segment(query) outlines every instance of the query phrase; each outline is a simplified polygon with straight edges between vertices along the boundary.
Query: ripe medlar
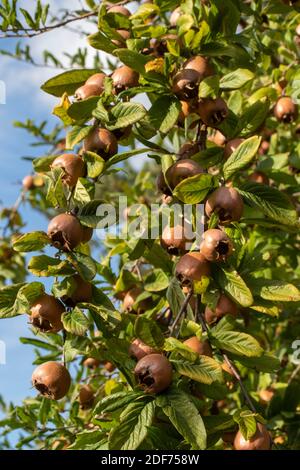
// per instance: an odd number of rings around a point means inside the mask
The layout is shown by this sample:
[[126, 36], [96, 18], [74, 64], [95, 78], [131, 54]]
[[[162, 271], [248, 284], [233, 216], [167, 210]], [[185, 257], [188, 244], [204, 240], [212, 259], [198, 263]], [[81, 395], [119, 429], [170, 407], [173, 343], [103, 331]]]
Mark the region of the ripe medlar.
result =
[[112, 373], [115, 369], [116, 368], [114, 364], [111, 362], [107, 361], [106, 363], [105, 361], [104, 368], [105, 368], [107, 372]]
[[135, 71], [129, 67], [125, 65], [123, 65], [115, 70], [111, 76], [116, 93], [119, 93], [130, 88], [138, 86], [139, 82], [139, 74]]
[[186, 70], [190, 69], [194, 70], [198, 73], [200, 81], [201, 80], [205, 78], [214, 74], [214, 69], [211, 64], [210, 64], [208, 59], [202, 56], [196, 56], [187, 60], [183, 65], [184, 70]]
[[200, 246], [200, 251], [208, 261], [225, 261], [228, 257], [232, 253], [233, 247], [232, 243], [230, 239], [224, 231], [217, 229], [211, 229], [204, 232], [203, 237], [202, 235], [203, 240]]
[[68, 393], [71, 383], [71, 378], [69, 373], [65, 366], [57, 362], [50, 361], [45, 363], [38, 366], [34, 371], [32, 375], [32, 383], [35, 388], [39, 391], [42, 396], [55, 400], [58, 400], [64, 397]]
[[130, 31], [122, 29], [119, 29], [115, 31], [117, 32], [120, 37], [120, 39], [114, 39], [110, 41], [119, 48], [123, 48], [126, 47], [126, 42], [129, 38], [130, 40], [131, 35]]
[[218, 130], [216, 130], [207, 138], [216, 145], [222, 147], [226, 142], [226, 137]]
[[229, 140], [226, 144], [224, 148], [224, 158], [227, 159], [228, 159], [230, 155], [234, 152], [245, 139], [241, 138], [234, 138], [236, 139]]
[[166, 182], [164, 175], [162, 171], [160, 171], [157, 177], [156, 182], [157, 190], [167, 196], [171, 196], [172, 194], [172, 193]]
[[90, 369], [92, 369], [94, 370], [99, 367], [100, 363], [100, 360], [91, 357], [86, 359], [85, 359], [83, 363], [84, 366]]
[[178, 117], [178, 125], [183, 126], [184, 126], [185, 119], [193, 112], [193, 107], [191, 104], [191, 102], [182, 100], [183, 101], [180, 101], [181, 106], [181, 110]]
[[146, 344], [141, 340], [137, 338], [132, 341], [132, 342], [129, 348], [129, 355], [134, 358], [138, 361], [144, 357], [145, 356], [151, 354], [155, 354], [158, 352], [154, 348]]
[[298, 110], [297, 105], [293, 102], [292, 98], [286, 96], [282, 96], [284, 97], [279, 98], [274, 108], [274, 114], [278, 121], [280, 121], [284, 123], [290, 123], [294, 121], [297, 117], [298, 115]]
[[151, 354], [146, 356], [139, 360], [134, 370], [134, 373], [140, 387], [145, 393], [150, 393], [156, 394], [161, 392], [167, 389], [170, 385], [172, 381], [172, 374], [173, 376], [172, 366], [168, 359], [164, 356], [160, 354]]
[[197, 142], [188, 142], [184, 144], [180, 147], [180, 148], [177, 155], [178, 156], [178, 160], [189, 159], [196, 154], [200, 152], [201, 148], [201, 145]]
[[86, 385], [81, 386], [79, 392], [79, 398], [80, 408], [84, 410], [86, 410], [92, 408], [94, 401], [95, 398], [94, 393], [92, 387], [88, 384], [84, 384]]
[[184, 341], [183, 343], [195, 352], [199, 354], [200, 355], [205, 355], [211, 357], [212, 357], [212, 350], [210, 345], [208, 341], [207, 340], [201, 341], [195, 336]]
[[243, 213], [244, 204], [241, 196], [237, 190], [233, 188], [229, 187], [220, 187], [211, 194], [207, 200], [205, 206], [205, 211], [207, 216], [210, 217], [214, 212], [219, 216], [219, 220], [221, 224], [226, 224], [231, 222], [240, 220]]
[[238, 308], [236, 304], [229, 298], [224, 294], [220, 294], [218, 301], [215, 308], [213, 309], [207, 306], [206, 305], [205, 312], [205, 319], [208, 324], [211, 324], [219, 320], [224, 316], [227, 314], [229, 314], [235, 317], [238, 313]]
[[51, 165], [51, 169], [56, 168], [61, 168], [65, 172], [62, 176], [62, 180], [64, 184], [72, 188], [72, 187], [76, 186], [77, 182], [80, 177], [84, 177], [86, 174], [86, 166], [82, 158], [77, 155], [71, 154], [64, 154], [59, 156], [53, 161]]
[[69, 297], [65, 296], [61, 298], [66, 305], [73, 307], [78, 303], [85, 302], [90, 302], [92, 298], [92, 284], [82, 279], [80, 275], [76, 274], [72, 276], [72, 280], [74, 284], [74, 288], [72, 292]]
[[178, 224], [174, 227], [166, 226], [163, 231], [160, 242], [162, 247], [167, 250], [168, 253], [172, 255], [177, 255], [180, 253], [184, 253], [189, 250], [189, 244], [193, 241], [190, 237], [191, 234], [193, 239], [194, 237], [192, 234], [192, 227], [187, 225], [183, 222], [182, 224]]
[[183, 69], [176, 74], [173, 79], [172, 90], [175, 95], [181, 100], [190, 100], [197, 97], [198, 93], [198, 86], [200, 81], [200, 77], [198, 72], [192, 69]]
[[139, 314], [143, 313], [150, 308], [151, 308], [151, 300], [148, 298], [145, 299], [140, 301], [137, 305], [135, 305], [136, 301], [139, 296], [143, 291], [140, 287], [135, 287], [127, 292], [124, 298], [123, 303], [123, 311], [125, 311], [129, 313]]
[[52, 333], [57, 332], [63, 329], [63, 325], [61, 319], [62, 314], [65, 310], [62, 304], [54, 297], [47, 294], [43, 294], [34, 302], [30, 309], [31, 314], [30, 317], [30, 323], [41, 331], [45, 333]]
[[255, 172], [250, 175], [249, 175], [248, 179], [251, 181], [261, 184], [269, 185], [269, 178], [263, 173], [259, 171], [255, 171]]
[[84, 84], [84, 85], [80, 87], [76, 90], [74, 94], [74, 98], [78, 101], [82, 101], [93, 96], [100, 96], [103, 92], [103, 88], [95, 84]]
[[222, 123], [228, 115], [228, 109], [227, 105], [223, 99], [219, 97], [215, 99], [209, 98], [204, 98], [199, 101], [197, 112], [200, 118], [204, 124], [210, 127], [215, 127]]
[[123, 15], [127, 17], [129, 17], [131, 16], [131, 12], [125, 7], [121, 5], [115, 5], [108, 8], [107, 13], [115, 13]]
[[100, 72], [100, 73], [93, 74], [93, 75], [89, 77], [85, 83], [87, 85], [94, 85], [103, 91], [101, 93], [104, 91], [104, 83], [106, 76], [104, 73]]
[[245, 439], [240, 431], [238, 431], [235, 437], [234, 442], [234, 450], [270, 450], [271, 446], [271, 438], [269, 433], [265, 425], [261, 423], [257, 423], [257, 429], [255, 434], [249, 440], [245, 440]]
[[190, 287], [193, 281], [201, 281], [202, 276], [209, 277], [211, 272], [210, 264], [203, 255], [199, 252], [191, 252], [182, 256], [178, 262], [176, 266], [176, 277], [180, 282], [182, 286]]
[[268, 388], [264, 390], [261, 390], [259, 393], [259, 398], [261, 403], [265, 405], [269, 403], [273, 398], [275, 393], [273, 389], [272, 388]]
[[175, 188], [180, 182], [189, 177], [204, 173], [202, 167], [196, 162], [190, 159], [184, 159], [176, 162], [170, 167], [167, 170], [165, 176], [171, 190], [174, 190]]
[[49, 224], [47, 233], [53, 245], [57, 248], [64, 251], [71, 251], [79, 245], [82, 241], [83, 235], [83, 231], [82, 226], [79, 221], [77, 217], [73, 215], [68, 213], [58, 215], [51, 220]]
[[34, 177], [32, 175], [28, 175], [23, 178], [22, 183], [23, 189], [27, 191], [31, 190], [35, 188]]
[[104, 128], [94, 128], [88, 135], [84, 141], [83, 146], [83, 151], [90, 151], [96, 153], [101, 156], [104, 160], [108, 160], [112, 156], [116, 154], [118, 150], [118, 143], [116, 138], [113, 133], [108, 130]]

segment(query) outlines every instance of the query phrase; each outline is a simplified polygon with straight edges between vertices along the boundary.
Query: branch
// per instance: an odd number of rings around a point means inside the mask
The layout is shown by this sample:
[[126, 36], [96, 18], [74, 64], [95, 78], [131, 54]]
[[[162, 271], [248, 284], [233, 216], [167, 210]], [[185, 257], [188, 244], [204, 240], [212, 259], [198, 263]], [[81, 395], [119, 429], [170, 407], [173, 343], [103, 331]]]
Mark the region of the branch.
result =
[[182, 305], [180, 310], [175, 319], [170, 329], [170, 336], [173, 336], [174, 331], [182, 316], [185, 312], [187, 308], [189, 302], [193, 294], [192, 288], [189, 293], [187, 295]]
[[288, 385], [292, 384], [291, 383], [296, 377], [300, 371], [300, 364], [298, 364], [296, 368], [295, 368], [288, 381]]
[[[16, 33], [12, 34], [15, 29], [9, 29], [7, 33], [0, 35], [0, 39], [3, 38], [31, 38], [51, 31], [62, 27], [74, 22], [94, 16], [97, 14], [97, 11], [92, 11], [76, 17], [67, 19], [56, 24], [51, 26], [46, 26], [37, 30], [31, 28], [27, 28], [16, 30]], [[18, 31], [24, 31], [21, 35]]]

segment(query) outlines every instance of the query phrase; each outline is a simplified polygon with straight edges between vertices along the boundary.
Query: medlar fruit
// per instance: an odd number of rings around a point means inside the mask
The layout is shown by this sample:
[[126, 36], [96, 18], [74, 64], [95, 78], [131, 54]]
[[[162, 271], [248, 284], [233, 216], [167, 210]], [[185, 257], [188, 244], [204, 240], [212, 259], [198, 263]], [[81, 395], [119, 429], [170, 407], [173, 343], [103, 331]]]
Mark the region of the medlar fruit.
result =
[[202, 276], [209, 277], [211, 272], [210, 264], [203, 255], [199, 252], [191, 252], [182, 256], [178, 262], [176, 266], [176, 278], [180, 281], [181, 285], [189, 287], [193, 281], [201, 281]]
[[160, 354], [149, 354], [138, 361], [134, 371], [135, 376], [140, 387], [145, 393], [156, 394], [161, 392], [167, 389], [170, 385], [172, 381], [172, 377], [173, 373], [171, 364], [168, 359], [164, 356]]
[[149, 298], [142, 300], [135, 306], [136, 301], [140, 294], [143, 292], [141, 288], [137, 287], [135, 287], [127, 292], [124, 298], [123, 303], [123, 311], [130, 313], [140, 314], [143, 313], [151, 307], [151, 302]]
[[284, 97], [279, 98], [274, 108], [274, 114], [278, 121], [280, 121], [284, 123], [290, 123], [294, 121], [297, 117], [298, 115], [298, 110], [297, 105], [293, 102], [292, 98], [286, 96], [282, 96]]
[[104, 73], [100, 72], [100, 73], [93, 74], [93, 75], [89, 77], [85, 83], [85, 85], [92, 85], [96, 86], [103, 91], [101, 91], [101, 94], [104, 90], [104, 83], [106, 76]]
[[84, 384], [86, 385], [81, 386], [79, 392], [79, 398], [80, 408], [84, 410], [86, 410], [92, 408], [94, 401], [95, 398], [94, 393], [92, 387], [88, 384]]
[[146, 344], [141, 340], [137, 338], [132, 341], [132, 342], [129, 348], [129, 355], [139, 361], [141, 359], [145, 356], [151, 354], [155, 354], [158, 352], [154, 348]]
[[177, 23], [177, 22], [182, 14], [181, 9], [182, 8], [178, 7], [171, 13], [170, 20], [169, 19], [171, 27], [176, 27]]
[[184, 144], [183, 144], [179, 150], [177, 156], [178, 156], [178, 160], [189, 159], [196, 154], [200, 152], [201, 148], [200, 144], [197, 142], [188, 142]]
[[211, 324], [219, 320], [227, 314], [229, 314], [233, 316], [237, 316], [238, 312], [238, 308], [236, 304], [229, 298], [224, 294], [220, 294], [218, 301], [215, 308], [211, 309], [210, 307], [206, 306], [205, 311], [205, 319], [208, 324]]
[[75, 92], [74, 97], [77, 101], [82, 101], [93, 96], [100, 96], [103, 92], [103, 88], [98, 86], [99, 85], [91, 84], [85, 84], [77, 89]]
[[184, 100], [180, 101], [181, 106], [181, 110], [178, 117], [178, 123], [180, 126], [184, 126], [185, 119], [193, 112], [193, 107], [189, 101], [182, 101]]
[[220, 187], [211, 194], [207, 200], [205, 206], [205, 211], [207, 216], [210, 217], [214, 213], [218, 214], [220, 223], [222, 224], [226, 224], [231, 222], [240, 220], [243, 213], [244, 204], [241, 196], [237, 190], [231, 187]]
[[63, 325], [61, 319], [62, 314], [65, 310], [62, 304], [54, 297], [47, 294], [43, 294], [34, 302], [30, 309], [31, 314], [30, 317], [30, 323], [41, 331], [45, 333], [52, 333], [57, 332], [63, 329]]
[[96, 153], [101, 156], [104, 160], [108, 160], [112, 156], [116, 154], [118, 150], [118, 143], [116, 138], [113, 133], [108, 130], [104, 128], [94, 128], [88, 135], [84, 141], [83, 146], [83, 151], [90, 151]]
[[238, 431], [235, 437], [234, 442], [234, 450], [270, 450], [271, 446], [271, 440], [269, 432], [267, 430], [265, 425], [261, 423], [257, 423], [257, 429], [255, 434], [249, 440], [245, 440], [245, 439], [240, 431]]
[[108, 8], [107, 13], [115, 13], [123, 15], [127, 17], [129, 17], [131, 16], [131, 12], [125, 7], [121, 5], [116, 5], [114, 6], [110, 6], [112, 7]]
[[222, 147], [226, 142], [226, 138], [219, 130], [215, 130], [212, 135], [211, 135], [207, 138], [216, 145]]
[[64, 184], [72, 188], [72, 187], [76, 186], [77, 182], [80, 177], [84, 177], [86, 174], [86, 166], [82, 158], [76, 155], [72, 154], [64, 154], [59, 156], [53, 161], [51, 165], [51, 169], [56, 168], [61, 168], [65, 172], [62, 176], [62, 180]]
[[139, 74], [135, 71], [129, 67], [125, 65], [123, 65], [115, 70], [111, 76], [116, 93], [120, 93], [120, 92], [130, 88], [138, 86], [139, 82]]
[[274, 394], [274, 390], [270, 388], [266, 388], [268, 389], [262, 390], [259, 393], [259, 398], [262, 404], [266, 405], [267, 404], [273, 399]]
[[92, 283], [88, 282], [81, 278], [81, 276], [77, 274], [76, 274], [72, 276], [72, 280], [75, 285], [73, 290], [69, 297], [64, 296], [62, 299], [65, 304], [72, 307], [76, 305], [77, 303], [86, 302], [90, 302], [92, 298]]
[[105, 368], [107, 372], [112, 373], [115, 369], [116, 368], [114, 364], [108, 361], [106, 363], [105, 361], [104, 368]]
[[210, 345], [208, 341], [207, 340], [201, 341], [195, 336], [184, 341], [183, 343], [195, 352], [200, 355], [205, 355], [211, 357], [212, 357], [212, 350]]
[[184, 253], [189, 250], [188, 244], [192, 242], [190, 235], [194, 238], [192, 234], [192, 227], [187, 227], [185, 223], [181, 224], [178, 224], [174, 227], [166, 226], [163, 231], [160, 242], [162, 247], [167, 250], [170, 255], [177, 255], [180, 253]]
[[128, 30], [120, 29], [119, 29], [115, 31], [117, 32], [120, 37], [120, 39], [113, 39], [111, 42], [119, 48], [123, 48], [126, 47], [126, 42], [131, 36], [130, 32]]
[[251, 181], [262, 184], [267, 185], [269, 185], [269, 178], [263, 173], [259, 171], [255, 171], [255, 172], [250, 175], [249, 175], [248, 179]]
[[35, 188], [34, 177], [32, 175], [28, 175], [23, 178], [22, 183], [23, 189], [27, 191], [31, 190]]
[[236, 139], [229, 140], [226, 144], [224, 148], [224, 158], [227, 159], [228, 159], [230, 155], [234, 152], [245, 139], [241, 138], [234, 138]]
[[208, 59], [202, 56], [196, 56], [187, 60], [183, 65], [184, 70], [188, 70], [190, 69], [194, 70], [198, 73], [199, 77], [200, 80], [204, 80], [203, 79], [214, 74], [214, 70], [210, 63]]
[[41, 395], [49, 399], [58, 400], [66, 396], [69, 390], [71, 383], [71, 378], [67, 368], [63, 365], [57, 362], [50, 361], [45, 363], [38, 366], [34, 371], [32, 375], [32, 383], [35, 388], [39, 391]]
[[233, 247], [232, 243], [230, 239], [224, 231], [217, 229], [211, 229], [204, 232], [203, 237], [202, 235], [203, 240], [200, 246], [200, 251], [208, 261], [225, 261], [228, 257], [232, 253]]
[[174, 190], [175, 188], [180, 182], [189, 177], [204, 173], [204, 172], [200, 165], [196, 162], [190, 159], [183, 159], [176, 162], [170, 167], [167, 170], [165, 176], [171, 190]]
[[192, 69], [183, 69], [177, 73], [174, 77], [172, 87], [172, 92], [181, 100], [190, 100], [197, 97], [198, 93], [198, 86], [200, 81], [200, 77], [198, 72]]
[[85, 359], [83, 363], [84, 366], [90, 369], [92, 369], [94, 370], [99, 367], [100, 363], [100, 360], [91, 357], [86, 359]]
[[58, 215], [51, 220], [49, 224], [47, 233], [53, 245], [57, 248], [64, 251], [71, 251], [79, 245], [82, 241], [83, 233], [82, 226], [76, 216], [71, 214], [65, 213]]
[[167, 196], [171, 196], [172, 194], [172, 193], [166, 182], [164, 175], [162, 171], [161, 170], [157, 177], [156, 182], [157, 190]]
[[227, 105], [223, 99], [219, 97], [219, 98], [215, 99], [209, 98], [200, 99], [198, 107], [197, 112], [200, 118], [204, 124], [210, 127], [215, 127], [222, 123], [228, 115], [228, 109]]

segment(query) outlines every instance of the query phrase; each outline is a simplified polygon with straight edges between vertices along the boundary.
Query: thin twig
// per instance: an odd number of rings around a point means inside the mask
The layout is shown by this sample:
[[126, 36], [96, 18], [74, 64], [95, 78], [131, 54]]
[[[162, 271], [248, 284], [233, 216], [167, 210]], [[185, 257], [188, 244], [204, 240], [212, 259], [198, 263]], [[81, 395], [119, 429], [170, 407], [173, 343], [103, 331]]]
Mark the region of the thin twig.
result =
[[180, 310], [177, 315], [171, 327], [170, 328], [170, 336], [173, 336], [174, 330], [175, 332], [176, 327], [184, 313], [185, 313], [189, 302], [193, 294], [192, 288], [189, 293], [187, 295], [182, 305]]
[[288, 381], [288, 385], [292, 384], [291, 383], [296, 377], [300, 371], [300, 364], [298, 364], [296, 368], [295, 368]]

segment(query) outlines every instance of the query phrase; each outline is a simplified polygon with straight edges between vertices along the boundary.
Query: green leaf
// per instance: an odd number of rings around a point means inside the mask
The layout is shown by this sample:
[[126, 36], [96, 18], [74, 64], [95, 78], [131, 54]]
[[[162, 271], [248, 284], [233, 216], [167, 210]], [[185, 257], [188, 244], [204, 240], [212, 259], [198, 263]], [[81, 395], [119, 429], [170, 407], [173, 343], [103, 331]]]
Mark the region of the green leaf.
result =
[[213, 98], [217, 98], [219, 91], [219, 77], [215, 75], [215, 76], [208, 77], [201, 81], [199, 87], [199, 92], [198, 94], [199, 98], [209, 98], [207, 97]]
[[263, 299], [268, 300], [275, 302], [296, 302], [300, 301], [300, 291], [293, 285], [284, 281], [268, 280], [267, 279], [262, 281], [266, 285], [260, 286], [259, 290], [259, 294]]
[[[164, 348], [165, 351], [176, 352], [174, 353], [178, 354], [186, 359], [191, 362], [196, 362], [199, 356], [198, 353], [192, 351], [189, 347], [179, 340], [173, 337], [169, 337], [165, 339]], [[201, 332], [201, 328], [200, 326], [200, 330]]]
[[28, 344], [36, 347], [39, 348], [45, 349], [53, 352], [57, 352], [57, 345], [55, 345], [39, 340], [35, 338], [30, 338], [20, 337], [20, 342], [23, 344]]
[[15, 316], [19, 314], [19, 312], [16, 312], [14, 308], [15, 301], [18, 293], [21, 288], [27, 284], [21, 283], [23, 284], [18, 284], [6, 286], [0, 288], [0, 318], [6, 318]]
[[173, 128], [176, 123], [178, 119], [179, 114], [181, 110], [181, 105], [179, 100], [173, 96], [165, 95], [158, 98], [154, 103], [150, 109], [148, 115], [151, 125], [157, 130], [165, 134], [166, 134]]
[[233, 152], [225, 163], [223, 167], [224, 178], [227, 180], [236, 172], [250, 163], [257, 153], [261, 142], [261, 137], [253, 136], [241, 143], [235, 151]]
[[263, 350], [256, 339], [246, 333], [233, 331], [218, 331], [214, 332], [212, 329], [212, 342], [216, 347], [233, 353], [239, 355], [249, 357], [254, 357], [263, 355]]
[[208, 174], [200, 174], [185, 179], [178, 184], [173, 191], [173, 195], [183, 202], [187, 204], [196, 204], [202, 202], [209, 192], [217, 186], [217, 182], [216, 178], [212, 175]]
[[41, 295], [44, 293], [44, 285], [38, 282], [34, 282], [27, 284], [19, 284], [11, 285], [0, 288], [0, 318], [6, 318], [13, 317], [18, 315], [23, 314], [28, 312], [31, 304]]
[[[183, 293], [177, 278], [172, 278], [169, 284], [169, 287], [167, 291], [166, 296], [168, 302], [171, 310], [174, 317], [174, 319], [179, 312], [181, 307], [184, 302], [185, 298], [185, 296]], [[187, 310], [189, 314], [192, 314], [192, 310], [190, 306], [188, 306]]]
[[238, 361], [245, 366], [262, 372], [273, 373], [279, 370], [281, 366], [281, 363], [279, 359], [269, 353], [264, 353], [259, 357], [244, 357], [239, 356], [231, 355], [231, 359]]
[[215, 267], [215, 273], [216, 280], [222, 289], [232, 300], [238, 304], [243, 307], [249, 307], [253, 302], [253, 297], [251, 292], [239, 274], [233, 269], [223, 268], [219, 268]]
[[159, 292], [168, 288], [169, 283], [169, 279], [165, 272], [161, 269], [154, 269], [146, 278], [144, 282], [144, 287], [146, 291], [153, 292]]
[[81, 336], [85, 335], [85, 334], [89, 327], [89, 321], [86, 317], [78, 307], [76, 307], [70, 312], [64, 313], [62, 316], [62, 320], [65, 330], [69, 332], [70, 333]]
[[90, 202], [91, 201], [91, 197], [86, 187], [86, 179], [84, 178], [79, 178], [76, 184], [73, 197], [74, 197], [75, 201], [80, 203], [81, 204], [85, 204]]
[[104, 435], [103, 431], [97, 430], [86, 430], [76, 434], [76, 437], [75, 442], [67, 449], [76, 450], [96, 450], [98, 449], [101, 442], [101, 439], [103, 439]]
[[147, 112], [143, 105], [138, 103], [130, 102], [126, 102], [124, 103], [120, 102], [111, 109], [111, 115], [113, 119], [111, 119], [110, 123], [106, 125], [107, 129], [112, 130], [127, 127], [141, 120], [145, 116]]
[[147, 436], [148, 428], [152, 423], [154, 417], [155, 409], [155, 401], [151, 401], [145, 405], [141, 411], [139, 415], [136, 423], [128, 437], [127, 441], [122, 445], [122, 450], [134, 450], [138, 448], [145, 438]]
[[83, 126], [85, 127], [77, 126], [73, 126], [72, 130], [67, 133], [66, 138], [66, 148], [69, 149], [73, 149], [75, 145], [76, 145], [86, 138], [90, 132], [93, 128], [93, 126]]
[[42, 255], [38, 256], [32, 257], [28, 265], [29, 271], [36, 276], [46, 276], [69, 275], [74, 274], [74, 270], [68, 261], [57, 259], [59, 258], [52, 258], [46, 255]]
[[67, 112], [69, 117], [77, 121], [79, 121], [83, 120], [84, 122], [91, 119], [93, 111], [97, 108], [97, 105], [99, 100], [99, 96], [93, 96], [81, 101], [75, 102], [69, 107]]
[[119, 163], [132, 157], [138, 155], [146, 153], [148, 150], [149, 152], [149, 148], [137, 148], [139, 149], [132, 150], [125, 152], [117, 154], [110, 158], [108, 162], [106, 162], [106, 168], [108, 168], [113, 165]]
[[105, 168], [105, 160], [94, 152], [84, 152], [83, 156], [83, 160], [84, 160], [87, 166], [87, 176], [91, 178], [96, 178], [103, 173], [103, 172]]
[[67, 257], [70, 262], [75, 268], [84, 280], [90, 281], [94, 278], [97, 272], [97, 266], [94, 260], [89, 256], [82, 253], [77, 252], [75, 253], [71, 253], [67, 255]]
[[140, 339], [146, 344], [154, 348], [158, 348], [159, 349], [163, 346], [164, 342], [164, 337], [159, 327], [156, 322], [145, 317], [140, 315], [137, 318], [134, 326], [135, 336]]
[[206, 430], [202, 418], [193, 402], [189, 396], [189, 395], [182, 391], [174, 389], [168, 391], [162, 396], [157, 399], [158, 406], [162, 406], [164, 412], [168, 417], [173, 425], [188, 443], [192, 446], [192, 450], [204, 450], [206, 447]]
[[224, 90], [232, 90], [241, 88], [255, 77], [254, 73], [247, 69], [238, 68], [233, 72], [231, 72], [221, 78], [220, 83], [220, 88]]
[[152, 60], [152, 58], [131, 50], [125, 49], [118, 49], [113, 52], [117, 55], [117, 56], [123, 63], [142, 75], [145, 74], [145, 64], [150, 60]]
[[297, 215], [287, 196], [276, 188], [256, 183], [246, 183], [240, 188], [242, 189], [237, 188], [246, 203], [250, 206], [258, 209], [268, 217], [284, 225], [293, 226], [298, 227], [299, 223], [297, 219]]
[[96, 415], [102, 413], [108, 413], [113, 412], [119, 409], [124, 407], [131, 402], [133, 402], [137, 398], [144, 395], [140, 392], [126, 391], [124, 392], [120, 392], [109, 395], [100, 400], [95, 407], [93, 412], [95, 416]]
[[84, 69], [78, 70], [73, 70], [64, 72], [46, 81], [41, 87], [42, 90], [50, 94], [55, 96], [60, 97], [65, 93], [69, 95], [73, 95], [76, 90], [85, 83], [88, 78], [97, 72], [97, 70], [88, 70]]
[[13, 243], [13, 247], [15, 251], [24, 252], [38, 251], [42, 249], [51, 242], [50, 241], [46, 233], [41, 231], [37, 231], [35, 232], [31, 232], [23, 235], [17, 238]]
[[213, 359], [209, 357], [204, 355], [200, 355], [197, 359], [197, 363], [193, 364], [186, 362], [176, 361], [172, 361], [178, 373], [200, 383], [208, 384], [208, 385], [216, 381], [223, 382], [223, 376], [222, 369], [219, 363]]
[[33, 163], [33, 167], [36, 172], [48, 172], [52, 163], [57, 157], [57, 155], [52, 155], [50, 156], [42, 157], [34, 159], [32, 163]]
[[269, 112], [269, 103], [267, 100], [265, 101], [260, 100], [249, 107], [248, 107], [240, 119], [239, 123], [240, 133], [239, 133], [241, 137], [245, 137], [252, 134], [262, 125], [266, 118]]
[[116, 47], [115, 46], [110, 39], [105, 36], [99, 31], [98, 32], [88, 36], [87, 40], [90, 46], [96, 49], [101, 50], [109, 54], [113, 53]]

